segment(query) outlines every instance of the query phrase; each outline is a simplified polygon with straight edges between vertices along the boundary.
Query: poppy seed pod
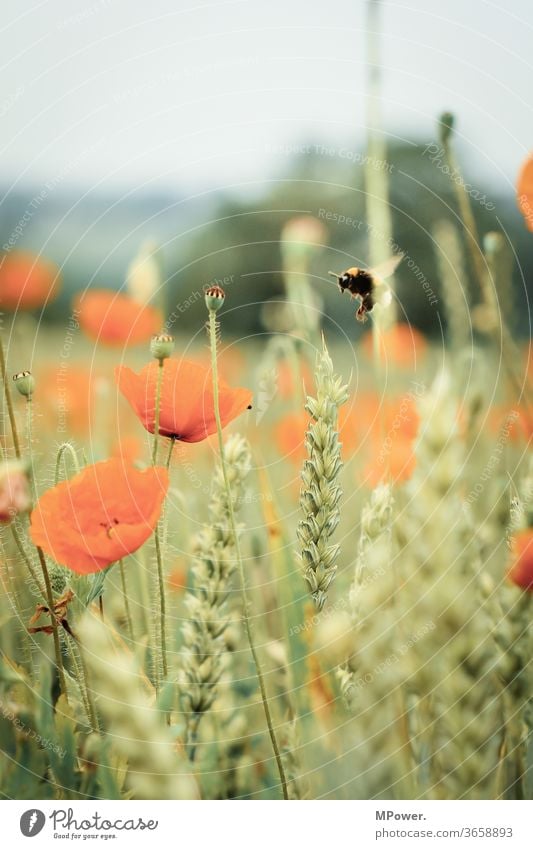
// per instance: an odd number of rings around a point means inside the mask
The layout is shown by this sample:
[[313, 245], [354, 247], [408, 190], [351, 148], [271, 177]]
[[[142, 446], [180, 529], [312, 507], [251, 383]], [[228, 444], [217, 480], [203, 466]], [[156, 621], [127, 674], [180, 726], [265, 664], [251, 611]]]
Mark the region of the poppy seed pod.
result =
[[442, 144], [445, 145], [449, 140], [452, 134], [454, 127], [454, 115], [449, 112], [444, 112], [440, 117], [439, 121], [439, 125], [440, 137]]
[[164, 360], [171, 356], [174, 349], [174, 338], [170, 335], [161, 333], [152, 337], [150, 345], [150, 350], [153, 357], [158, 360]]
[[31, 398], [35, 388], [35, 380], [30, 371], [26, 370], [13, 375], [13, 380], [18, 391], [21, 395], [27, 398]]
[[205, 302], [208, 310], [216, 312], [223, 306], [225, 299], [225, 292], [219, 285], [209, 286], [205, 291]]

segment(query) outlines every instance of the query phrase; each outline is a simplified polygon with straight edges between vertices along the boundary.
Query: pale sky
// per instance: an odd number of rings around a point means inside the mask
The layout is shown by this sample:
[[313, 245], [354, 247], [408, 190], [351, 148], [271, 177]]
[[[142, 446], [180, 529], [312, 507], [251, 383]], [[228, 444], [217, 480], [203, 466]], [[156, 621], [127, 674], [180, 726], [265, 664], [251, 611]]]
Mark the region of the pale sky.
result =
[[[3, 5], [0, 41], [1, 86], [0, 184], [9, 187], [55, 179], [65, 186], [84, 184], [105, 188], [213, 188], [262, 180], [285, 170], [288, 152], [296, 143], [361, 144], [365, 130], [365, 0], [220, 0], [208, 3], [189, 0], [28, 0]], [[533, 145], [532, 73], [533, 59], [533, 4], [528, 0], [447, 0], [384, 1], [382, 9], [384, 82], [383, 116], [385, 129], [392, 136], [433, 140], [436, 114], [450, 108], [457, 114], [462, 143], [483, 174], [511, 187], [522, 159]]]

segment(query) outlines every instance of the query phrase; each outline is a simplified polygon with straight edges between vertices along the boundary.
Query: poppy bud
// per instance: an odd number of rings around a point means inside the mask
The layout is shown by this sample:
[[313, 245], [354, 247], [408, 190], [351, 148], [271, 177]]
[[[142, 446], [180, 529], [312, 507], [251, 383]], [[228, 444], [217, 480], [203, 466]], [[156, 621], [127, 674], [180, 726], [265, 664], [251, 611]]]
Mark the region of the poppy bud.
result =
[[24, 464], [19, 461], [6, 461], [0, 465], [0, 524], [7, 524], [20, 513], [26, 512], [31, 506], [30, 492]]
[[163, 360], [171, 356], [174, 349], [174, 339], [170, 335], [161, 333], [152, 337], [150, 345], [150, 350], [153, 357], [159, 360]]
[[225, 299], [225, 292], [220, 286], [215, 285], [205, 289], [205, 302], [208, 310], [216, 312], [223, 306]]
[[443, 145], [447, 144], [452, 134], [454, 127], [454, 115], [449, 112], [444, 112], [440, 117], [439, 122], [440, 140]]
[[27, 398], [31, 398], [35, 388], [35, 380], [31, 372], [26, 370], [13, 375], [13, 380], [18, 391], [22, 395]]

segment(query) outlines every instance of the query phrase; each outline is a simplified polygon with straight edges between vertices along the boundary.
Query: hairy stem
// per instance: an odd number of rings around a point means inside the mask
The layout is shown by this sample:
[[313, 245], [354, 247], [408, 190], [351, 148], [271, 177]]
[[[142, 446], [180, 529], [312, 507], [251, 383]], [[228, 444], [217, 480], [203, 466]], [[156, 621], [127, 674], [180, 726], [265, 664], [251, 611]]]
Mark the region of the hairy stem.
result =
[[74, 447], [68, 442], [60, 444], [56, 457], [54, 480], [54, 484], [58, 484], [60, 473], [61, 461], [67, 452], [70, 454], [74, 467], [76, 473], [80, 472], [80, 468], [78, 460]]
[[15, 452], [17, 458], [21, 457], [20, 445], [16, 423], [6, 369], [6, 364], [3, 343], [0, 337], [0, 369], [4, 387], [4, 391], [10, 424]]
[[61, 691], [68, 705], [68, 696], [62, 659], [57, 618], [54, 611], [54, 601], [50, 578], [43, 550], [40, 546], [36, 546], [43, 575], [46, 591], [47, 605], [48, 605], [53, 633], [54, 647], [57, 669], [59, 677]]
[[121, 580], [122, 592], [124, 600], [128, 633], [130, 640], [133, 640], [133, 625], [129, 601], [126, 578], [123, 559], [119, 559], [119, 567]]

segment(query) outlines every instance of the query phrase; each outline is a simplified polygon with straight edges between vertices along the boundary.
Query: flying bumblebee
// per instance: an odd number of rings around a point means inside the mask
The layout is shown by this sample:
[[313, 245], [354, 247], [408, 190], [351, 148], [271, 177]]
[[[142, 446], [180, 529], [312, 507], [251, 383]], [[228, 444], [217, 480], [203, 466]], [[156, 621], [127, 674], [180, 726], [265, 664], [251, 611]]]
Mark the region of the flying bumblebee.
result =
[[357, 320], [363, 322], [367, 321], [367, 313], [371, 312], [377, 302], [384, 306], [391, 302], [392, 296], [390, 289], [383, 281], [392, 275], [403, 258], [403, 254], [398, 254], [376, 267], [365, 269], [354, 267], [348, 269], [340, 275], [330, 271], [329, 274], [337, 279], [338, 285], [341, 293], [348, 289], [352, 299], [357, 297], [361, 300], [356, 315]]

